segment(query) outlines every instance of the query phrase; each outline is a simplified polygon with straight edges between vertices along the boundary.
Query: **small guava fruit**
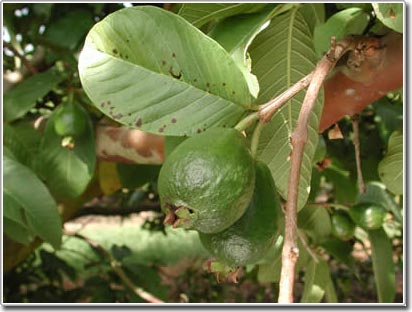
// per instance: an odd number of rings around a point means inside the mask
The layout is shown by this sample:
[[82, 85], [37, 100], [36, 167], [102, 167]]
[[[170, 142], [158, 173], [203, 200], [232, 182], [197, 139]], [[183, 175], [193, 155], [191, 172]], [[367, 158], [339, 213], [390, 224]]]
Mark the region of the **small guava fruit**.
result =
[[255, 182], [255, 162], [251, 154], [244, 137], [239, 131], [229, 128], [210, 128], [204, 132], [189, 138], [176, 147], [167, 158], [160, 171], [158, 181], [158, 189], [162, 210], [166, 213], [165, 224], [171, 224], [175, 227], [180, 227], [197, 230], [206, 233], [217, 233], [230, 226], [242, 216], [252, 198]]
[[87, 121], [83, 111], [77, 104], [73, 103], [66, 103], [61, 106], [57, 110], [54, 120], [54, 127], [57, 134], [63, 137], [71, 136], [74, 137], [81, 135], [85, 130]]
[[[274, 242], [279, 233], [279, 221], [281, 214], [281, 208], [280, 201], [270, 170], [264, 163], [258, 162], [256, 166], [256, 177], [254, 193], [253, 197], [246, 211], [240, 219], [231, 226], [221, 232], [213, 234], [198, 233], [203, 246], [217, 259], [220, 266], [225, 268], [220, 272], [234, 272], [236, 267], [242, 266], [255, 263], [264, 257]], [[220, 267], [216, 264], [213, 272], [217, 272], [216, 267]]]
[[379, 229], [383, 225], [385, 214], [385, 209], [381, 206], [374, 203], [360, 203], [350, 207], [349, 214], [351, 218], [355, 223], [361, 227], [366, 230], [370, 230]]
[[338, 211], [331, 215], [332, 233], [335, 237], [344, 241], [351, 239], [354, 235], [355, 230], [356, 226], [354, 222], [352, 220], [347, 213], [339, 211]]

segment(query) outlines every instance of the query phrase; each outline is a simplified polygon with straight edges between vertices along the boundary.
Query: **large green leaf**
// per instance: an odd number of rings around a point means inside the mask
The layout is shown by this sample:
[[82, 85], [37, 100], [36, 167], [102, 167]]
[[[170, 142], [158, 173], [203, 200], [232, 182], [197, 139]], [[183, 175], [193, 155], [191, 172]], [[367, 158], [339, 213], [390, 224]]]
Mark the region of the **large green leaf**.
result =
[[227, 50], [240, 67], [248, 82], [253, 96], [257, 97], [259, 90], [259, 84], [255, 76], [250, 73], [250, 61], [247, 56], [247, 50], [252, 41], [259, 32], [263, 30], [264, 26], [272, 17], [293, 7], [293, 5], [289, 4], [278, 5], [276, 4], [268, 4], [262, 11], [257, 13], [236, 15], [225, 19], [215, 26], [208, 35], [219, 43], [223, 47]]
[[323, 260], [319, 260], [317, 264], [313, 259], [306, 268], [305, 275], [305, 281], [303, 294], [301, 300], [302, 303], [320, 303], [324, 296], [325, 296], [326, 301], [330, 303], [337, 303], [337, 298], [335, 288], [332, 280], [330, 275], [330, 271], [327, 263]]
[[396, 131], [390, 136], [388, 144], [388, 150], [385, 156], [379, 164], [378, 169], [379, 175], [382, 181], [386, 186], [388, 190], [397, 195], [403, 194], [403, 135], [401, 131]]
[[379, 302], [390, 303], [394, 301], [396, 289], [395, 288], [395, 266], [393, 260], [393, 254], [391, 242], [388, 238], [384, 230], [381, 229], [367, 232], [371, 244], [373, 268]]
[[263, 3], [185, 3], [181, 5], [178, 14], [187, 20], [195, 26], [199, 28], [203, 25], [212, 20], [224, 18], [242, 13], [252, 13], [258, 11], [263, 8], [267, 4]]
[[55, 70], [57, 69], [52, 68], [45, 72], [34, 75], [19, 84], [4, 95], [4, 115], [3, 117], [5, 122], [10, 122], [23, 116], [32, 108], [35, 106], [37, 100], [43, 97], [55, 87], [60, 82], [65, 78]]
[[43, 138], [40, 147], [40, 151], [37, 159], [36, 168], [39, 173], [46, 182], [53, 194], [61, 198], [66, 198], [77, 197], [83, 193], [91, 180], [94, 174], [96, 159], [94, 137], [94, 129], [90, 119], [89, 115], [83, 108], [79, 107], [80, 111], [84, 116], [87, 121], [86, 128], [82, 135], [74, 138], [74, 148], [62, 147], [62, 138], [56, 133], [54, 123], [59, 110], [63, 108], [62, 106], [55, 110], [48, 120]]
[[252, 100], [248, 85], [241, 70], [230, 56], [222, 47], [179, 16], [167, 11], [149, 6], [142, 6], [119, 10], [95, 25], [89, 33], [79, 60], [79, 72], [84, 89], [96, 106], [104, 113], [122, 124], [154, 133], [169, 135], [191, 135], [213, 126], [234, 126], [251, 106]]
[[331, 225], [330, 216], [325, 207], [308, 205], [301, 210], [298, 215], [298, 228], [304, 230], [310, 236], [313, 241], [318, 243], [323, 241], [330, 235], [331, 231]]
[[[264, 103], [280, 94], [314, 69], [316, 60], [309, 26], [303, 16], [298, 9], [294, 8], [286, 13], [273, 18], [269, 27], [259, 34], [251, 45], [250, 52], [252, 60], [252, 72], [257, 76], [260, 86], [260, 94], [257, 100], [259, 104]], [[287, 198], [287, 188], [290, 165], [290, 136], [295, 127], [305, 93], [300, 92], [280, 109], [263, 129], [258, 148], [258, 158], [269, 166], [277, 187], [283, 198]], [[312, 159], [317, 145], [318, 137], [317, 131], [324, 98], [321, 94], [310, 117], [309, 128], [309, 139], [305, 148], [300, 177], [298, 205], [299, 209], [303, 207], [310, 192], [310, 183], [312, 168]]]
[[11, 207], [5, 208], [5, 210], [14, 209], [17, 205], [23, 208], [26, 217], [27, 225], [30, 231], [38, 235], [39, 237], [53, 245], [54, 248], [59, 248], [61, 243], [62, 229], [62, 223], [58, 213], [56, 203], [45, 186], [31, 170], [10, 157], [3, 155], [3, 182], [4, 180], [3, 193], [13, 200], [4, 202], [12, 205]]
[[353, 250], [353, 246], [349, 243], [338, 239], [332, 239], [322, 242], [321, 246], [331, 255], [338, 260], [346, 265], [350, 269], [358, 276], [357, 270], [354, 259], [351, 255], [351, 254]]
[[404, 7], [403, 9], [404, 3], [372, 3], [373, 8], [377, 18], [386, 26], [398, 32], [403, 33], [403, 13]]
[[158, 175], [161, 166], [157, 165], [147, 165], [131, 164], [127, 164], [117, 163], [117, 172], [122, 186], [126, 188], [132, 189], [140, 187], [149, 182], [155, 181]]
[[18, 161], [27, 166], [33, 169], [33, 163], [36, 155], [40, 140], [40, 136], [39, 132], [35, 129], [31, 123], [21, 122], [23, 123], [12, 124], [14, 125], [6, 124], [3, 127], [3, 141], [4, 145], [8, 147]]
[[24, 210], [23, 209], [16, 200], [7, 193], [3, 193], [3, 219], [4, 233], [9, 237], [14, 240], [18, 242], [26, 245], [32, 241], [33, 237], [28, 228], [24, 214]]
[[325, 4], [323, 3], [303, 3], [305, 4], [301, 4], [301, 8], [299, 9], [307, 23], [311, 33], [313, 35], [315, 27], [319, 25], [323, 23], [324, 23], [325, 17]]
[[320, 56], [324, 53], [329, 49], [330, 43], [330, 38], [335, 35], [336, 40], [340, 40], [349, 35], [357, 35], [362, 34], [369, 22], [369, 16], [366, 12], [359, 8], [349, 8], [332, 15], [327, 21], [327, 22], [316, 27], [314, 33], [314, 42], [316, 51]]

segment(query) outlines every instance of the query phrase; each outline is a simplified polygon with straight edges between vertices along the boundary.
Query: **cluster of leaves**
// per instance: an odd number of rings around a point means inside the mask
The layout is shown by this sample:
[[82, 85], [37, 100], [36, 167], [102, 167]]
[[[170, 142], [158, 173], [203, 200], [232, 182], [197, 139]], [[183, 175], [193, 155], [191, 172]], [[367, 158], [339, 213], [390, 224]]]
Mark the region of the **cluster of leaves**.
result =
[[[121, 10], [118, 4], [79, 4], [5, 4], [5, 25], [9, 38], [3, 52], [6, 70], [23, 73], [26, 78], [4, 95], [4, 191], [4, 232], [14, 240], [27, 245], [36, 235], [57, 248], [61, 245], [62, 229], [57, 203], [81, 197], [96, 175], [107, 193], [119, 187], [136, 188], [156, 177], [159, 168], [125, 165], [96, 165], [94, 125], [103, 115], [125, 126], [165, 136], [166, 152], [186, 137], [216, 126], [233, 127], [246, 116], [312, 71], [317, 60], [327, 48], [331, 34], [339, 40], [349, 34], [385, 34], [389, 29], [402, 32], [402, 4], [261, 4], [232, 3], [178, 4], [172, 6], [172, 12], [153, 6], [142, 5]], [[299, 227], [301, 243], [298, 271], [305, 271], [302, 302], [338, 301], [326, 256], [339, 260], [355, 273], [356, 264], [350, 255], [356, 242], [366, 243], [370, 240], [379, 301], [393, 302], [395, 264], [391, 261], [393, 239], [402, 239], [402, 98], [396, 93], [373, 104], [361, 117], [361, 137], [362, 167], [367, 186], [366, 194], [359, 195], [356, 186], [356, 167], [349, 120], [340, 122], [344, 140], [330, 140], [326, 134], [319, 136], [317, 131], [323, 103], [323, 95], [319, 97], [310, 118], [309, 139], [305, 151], [299, 188]], [[289, 138], [296, 124], [304, 92], [287, 102], [264, 128], [258, 146], [257, 157], [268, 165], [280, 194], [286, 199], [290, 151]], [[383, 229], [376, 232], [357, 231], [354, 241], [344, 242], [332, 238], [330, 232], [330, 210], [315, 204], [321, 200], [331, 205], [342, 204], [350, 206], [361, 201], [375, 202], [385, 207], [388, 216]], [[57, 108], [65, 103], [77, 104], [87, 123], [86, 130], [70, 145], [65, 144], [55, 128]], [[269, 255], [258, 266], [258, 281], [277, 283], [279, 279], [282, 236]], [[35, 66], [36, 71], [29, 73], [22, 71], [21, 63], [28, 60]], [[41, 131], [34, 130], [33, 123], [40, 124]], [[245, 130], [251, 134], [253, 127]]]

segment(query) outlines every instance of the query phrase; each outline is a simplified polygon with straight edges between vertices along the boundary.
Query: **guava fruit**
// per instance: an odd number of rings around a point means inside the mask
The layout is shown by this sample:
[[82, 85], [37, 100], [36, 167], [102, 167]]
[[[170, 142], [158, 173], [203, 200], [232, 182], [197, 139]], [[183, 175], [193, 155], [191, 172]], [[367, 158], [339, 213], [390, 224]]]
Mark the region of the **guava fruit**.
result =
[[332, 230], [332, 234], [337, 238], [345, 241], [350, 239], [353, 237], [355, 230], [356, 226], [347, 213], [342, 212], [337, 212], [333, 213], [331, 217]]
[[87, 121], [83, 111], [78, 104], [72, 103], [64, 103], [61, 107], [57, 108], [56, 115], [54, 121], [54, 127], [57, 134], [63, 137], [69, 136], [73, 136], [73, 137], [81, 135], [85, 130]]
[[171, 224], [175, 227], [180, 227], [197, 230], [206, 233], [217, 233], [230, 226], [242, 216], [252, 198], [255, 182], [255, 162], [247, 145], [246, 140], [239, 131], [229, 128], [211, 128], [202, 133], [192, 136], [177, 146], [167, 158], [160, 171], [158, 181], [158, 189], [162, 210], [167, 214], [164, 223]]
[[254, 194], [250, 203], [247, 209], [241, 218], [228, 228], [219, 233], [211, 234], [199, 233], [200, 239], [203, 245], [217, 260], [221, 265], [212, 262], [210, 266], [213, 272], [217, 272], [227, 274], [231, 272], [236, 272], [236, 267], [253, 264], [260, 260], [266, 254], [280, 232], [279, 229], [279, 221], [282, 213], [281, 210], [280, 200], [269, 168], [264, 163], [258, 162], [256, 165], [256, 176]]
[[360, 203], [350, 207], [349, 214], [351, 218], [355, 223], [361, 227], [366, 230], [370, 230], [379, 229], [383, 225], [385, 214], [385, 209], [381, 206], [374, 203]]

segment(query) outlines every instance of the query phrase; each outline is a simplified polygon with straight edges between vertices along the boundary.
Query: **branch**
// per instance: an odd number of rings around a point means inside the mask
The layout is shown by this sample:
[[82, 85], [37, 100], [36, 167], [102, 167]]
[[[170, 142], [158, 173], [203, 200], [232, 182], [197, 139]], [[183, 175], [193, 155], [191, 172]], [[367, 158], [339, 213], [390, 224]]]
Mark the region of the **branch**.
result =
[[366, 190], [362, 172], [361, 165], [360, 147], [359, 128], [359, 116], [360, 115], [356, 114], [352, 117], [353, 137], [353, 142], [355, 150], [356, 167], [357, 171], [357, 177], [359, 193], [361, 194], [365, 193]]
[[163, 301], [157, 298], [153, 295], [147, 292], [143, 289], [137, 286], [131, 281], [122, 268], [121, 264], [112, 256], [113, 255], [96, 242], [87, 237], [77, 233], [72, 233], [65, 231], [65, 234], [71, 236], [78, 238], [86, 242], [95, 250], [100, 254], [108, 259], [112, 268], [126, 286], [130, 288], [135, 294], [143, 299], [148, 302], [153, 303], [163, 303]]
[[23, 54], [19, 53], [15, 47], [10, 43], [6, 42], [3, 41], [3, 46], [11, 51], [15, 56], [19, 58], [30, 72], [33, 75], [37, 73], [38, 72], [36, 68], [33, 65]]
[[299, 255], [299, 251], [297, 243], [297, 212], [298, 190], [302, 160], [305, 146], [308, 140], [308, 128], [309, 118], [319, 92], [327, 75], [334, 67], [339, 58], [348, 51], [356, 48], [359, 41], [353, 37], [349, 37], [337, 43], [331, 39], [331, 47], [327, 54], [321, 59], [312, 73], [312, 79], [303, 102], [297, 122], [297, 126], [291, 136], [291, 145], [292, 145], [290, 170], [288, 184], [288, 190], [285, 217], [285, 237], [282, 254], [282, 267], [280, 280], [279, 303], [293, 303], [293, 291], [295, 272], [295, 266]]

